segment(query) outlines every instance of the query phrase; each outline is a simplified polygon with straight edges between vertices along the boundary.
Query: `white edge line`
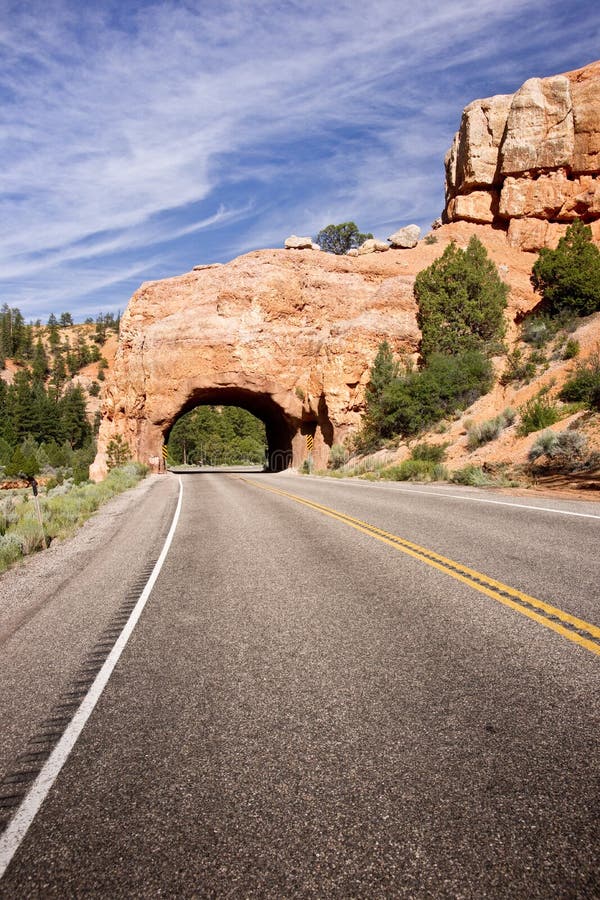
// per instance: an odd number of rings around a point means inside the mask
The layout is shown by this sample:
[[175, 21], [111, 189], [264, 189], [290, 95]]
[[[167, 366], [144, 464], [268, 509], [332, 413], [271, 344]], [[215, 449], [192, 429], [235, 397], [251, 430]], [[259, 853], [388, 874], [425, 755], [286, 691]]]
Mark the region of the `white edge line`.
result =
[[183, 494], [183, 484], [180, 476], [178, 501], [170, 529], [159, 557], [147, 582], [129, 618], [102, 667], [59, 741], [26, 795], [0, 838], [0, 879], [1, 879], [66, 761], [85, 725], [96, 705], [139, 619], [161, 570], [173, 539], [181, 511]]
[[513, 508], [540, 511], [570, 516], [596, 519], [600, 519], [600, 515], [540, 506], [536, 506], [505, 501], [501, 501], [484, 498], [450, 494], [440, 491], [416, 489], [402, 488], [391, 482], [383, 484], [366, 481], [356, 481], [352, 479], [340, 479], [328, 478], [329, 483], [337, 483], [341, 481], [352, 486], [384, 488], [389, 488], [397, 492], [402, 492], [408, 494], [421, 494], [438, 498], [457, 499], [472, 502], [476, 502], [507, 506]]

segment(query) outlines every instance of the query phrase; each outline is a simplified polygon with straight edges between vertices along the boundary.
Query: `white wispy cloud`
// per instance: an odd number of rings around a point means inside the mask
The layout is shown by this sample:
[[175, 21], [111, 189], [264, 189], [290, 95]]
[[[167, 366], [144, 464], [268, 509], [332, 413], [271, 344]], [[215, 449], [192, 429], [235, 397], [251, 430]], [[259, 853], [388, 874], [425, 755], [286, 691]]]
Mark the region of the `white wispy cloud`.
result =
[[[278, 231], [278, 244], [298, 222], [313, 232], [326, 223], [324, 213], [355, 218], [364, 229], [405, 217], [428, 220], [437, 215], [443, 191], [442, 157], [464, 104], [479, 95], [473, 87], [497, 77], [505, 84], [528, 66], [519, 56], [527, 45], [530, 58], [539, 65], [561, 7], [553, 0], [454, 0], [413, 4], [374, 0], [368, 7], [356, 0], [340, 0], [334, 5], [294, 0], [225, 0], [218, 4], [186, 2], [78, 4], [73, 1], [31, 3], [0, 2], [0, 95], [0, 286], [7, 302], [28, 304], [45, 288], [46, 299], [96, 297], [109, 285], [128, 284], [133, 277], [169, 274], [164, 265], [186, 265], [190, 235], [203, 234], [209, 248], [217, 247], [216, 228], [228, 234], [225, 250], [256, 246], [255, 240]], [[560, 24], [584, 50], [594, 42], [594, 28], [579, 26], [575, 15]], [[179, 240], [188, 249], [180, 255], [159, 245]], [[527, 19], [527, 8], [538, 14], [528, 27], [514, 25]], [[557, 70], [572, 63], [563, 49]], [[510, 48], [498, 42], [510, 33]]]

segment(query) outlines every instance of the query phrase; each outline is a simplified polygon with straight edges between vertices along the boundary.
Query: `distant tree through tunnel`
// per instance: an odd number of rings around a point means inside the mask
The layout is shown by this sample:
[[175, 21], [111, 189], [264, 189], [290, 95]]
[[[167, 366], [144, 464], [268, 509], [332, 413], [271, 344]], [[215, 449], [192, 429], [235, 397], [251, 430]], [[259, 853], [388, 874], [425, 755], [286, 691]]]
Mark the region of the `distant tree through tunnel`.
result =
[[177, 420], [170, 433], [168, 443], [169, 459], [175, 464], [207, 465], [211, 466], [228, 465], [264, 465], [267, 455], [266, 429], [263, 422], [244, 409], [232, 406], [212, 406], [202, 405], [185, 414]]
[[265, 464], [269, 471], [280, 471], [292, 464], [292, 438], [298, 426], [290, 421], [281, 408], [268, 396], [237, 388], [219, 388], [211, 390], [195, 391], [184, 406], [180, 414], [165, 434], [170, 456], [175, 463], [186, 463], [216, 465], [243, 464]]

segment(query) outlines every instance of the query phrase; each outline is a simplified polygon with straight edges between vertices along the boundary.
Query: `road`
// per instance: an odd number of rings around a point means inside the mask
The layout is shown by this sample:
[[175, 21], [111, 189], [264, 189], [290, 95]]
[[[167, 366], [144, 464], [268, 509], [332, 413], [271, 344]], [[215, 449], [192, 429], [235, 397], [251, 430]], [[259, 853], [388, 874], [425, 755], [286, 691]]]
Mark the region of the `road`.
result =
[[[154, 478], [110, 517], [64, 548], [62, 575], [53, 574], [52, 548], [36, 560], [34, 589], [27, 568], [9, 583], [23, 585], [21, 602], [0, 602], [1, 802], [7, 824], [0, 897], [471, 898], [599, 898], [599, 840], [600, 503], [497, 494], [465, 488], [374, 484], [239, 471], [191, 473]], [[13, 823], [25, 820], [43, 777], [94, 685], [109, 663], [114, 667], [22, 840]], [[143, 590], [169, 533], [172, 541], [152, 588]], [[132, 610], [139, 617], [126, 643], [119, 636]]]

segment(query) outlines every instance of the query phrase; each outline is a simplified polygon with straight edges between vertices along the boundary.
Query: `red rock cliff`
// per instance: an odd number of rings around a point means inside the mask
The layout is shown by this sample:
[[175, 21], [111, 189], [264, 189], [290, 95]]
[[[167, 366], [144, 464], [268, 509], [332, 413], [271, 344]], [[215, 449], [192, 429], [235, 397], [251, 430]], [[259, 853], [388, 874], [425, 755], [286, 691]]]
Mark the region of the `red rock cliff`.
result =
[[446, 157], [446, 203], [444, 218], [447, 222], [462, 220], [493, 225], [507, 231], [510, 244], [523, 250], [537, 250], [544, 246], [555, 246], [571, 221], [578, 217], [591, 225], [596, 240], [600, 240], [600, 65], [600, 60], [576, 71], [547, 78], [531, 78], [513, 95], [501, 95], [472, 102], [464, 110], [460, 128]]

